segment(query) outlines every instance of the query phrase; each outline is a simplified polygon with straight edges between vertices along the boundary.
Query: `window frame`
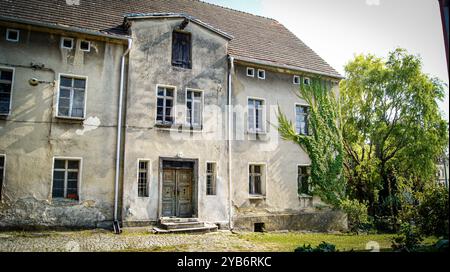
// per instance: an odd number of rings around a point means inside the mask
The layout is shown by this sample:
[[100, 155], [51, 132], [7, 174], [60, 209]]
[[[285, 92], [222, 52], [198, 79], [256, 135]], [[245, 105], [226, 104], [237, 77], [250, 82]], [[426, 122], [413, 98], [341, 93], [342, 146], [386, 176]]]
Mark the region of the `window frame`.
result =
[[15, 67], [12, 67], [0, 66], [0, 70], [7, 70], [12, 71], [12, 77], [11, 84], [10, 97], [8, 113], [7, 114], [1, 113], [0, 112], [0, 116], [6, 116], [6, 117], [11, 115], [12, 110], [13, 94], [14, 87], [15, 75]]
[[[172, 32], [171, 39], [171, 66], [183, 69], [192, 69], [193, 64], [192, 47], [193, 47], [192, 34], [191, 32], [174, 29]], [[178, 32], [177, 33], [185, 34], [189, 36], [189, 44], [190, 42], [189, 49], [189, 63], [188, 67], [186, 67], [179, 65], [174, 65], [174, 56], [173, 51], [174, 41], [174, 33]]]
[[[312, 197], [311, 189], [311, 185], [309, 183], [308, 186], [309, 186], [308, 190], [309, 194], [299, 194], [299, 189], [300, 191], [298, 179], [299, 179], [299, 172], [298, 174], [299, 167], [309, 167], [311, 172], [311, 164], [301, 163], [302, 164], [297, 164], [296, 172], [297, 188], [297, 194], [299, 198], [304, 197]], [[311, 175], [308, 176], [311, 178]]]
[[[74, 38], [62, 36], [60, 42], [60, 48], [63, 49], [72, 50], [74, 47]], [[71, 40], [71, 47], [69, 48], [70, 47], [65, 47], [64, 44], [64, 40]]]
[[[155, 93], [155, 116], [154, 120], [155, 122], [155, 126], [164, 127], [170, 127], [176, 124], [177, 118], [177, 113], [176, 109], [177, 101], [177, 87], [172, 85], [160, 84], [156, 84]], [[166, 88], [172, 88], [174, 91], [173, 100], [173, 104], [172, 108], [173, 112], [173, 120], [171, 124], [164, 124], [165, 121], [161, 122], [157, 120], [158, 116], [157, 112], [158, 108], [158, 97], [159, 99], [158, 93], [158, 89], [159, 87]], [[164, 105], [164, 113], [165, 111], [165, 103]]]
[[[186, 88], [185, 91], [185, 103], [186, 115], [185, 122], [186, 126], [187, 126], [194, 129], [200, 129], [200, 131], [203, 127], [203, 123], [204, 115], [203, 116], [204, 110], [204, 91], [199, 89], [190, 88]], [[200, 120], [200, 124], [196, 125], [192, 125], [192, 119], [190, 124], [189, 122], [188, 124], [188, 106], [187, 108], [188, 97], [187, 95], [189, 91], [194, 92], [200, 93], [201, 95], [201, 105]]]
[[[137, 197], [140, 198], [149, 198], [150, 196], [150, 189], [151, 173], [151, 169], [152, 163], [151, 165], [151, 160], [147, 158], [138, 158], [137, 161], [137, 177], [136, 175], [137, 183]], [[147, 162], [147, 176], [146, 195], [143, 196], [139, 195], [139, 174], [141, 169], [140, 168], [140, 162]]]
[[[249, 162], [247, 165], [247, 181], [248, 195], [249, 199], [265, 199], [267, 196], [267, 168], [267, 163], [265, 162]], [[254, 165], [252, 166], [258, 166], [262, 167], [261, 172], [261, 194], [251, 194], [249, 189], [250, 183], [250, 166]]]
[[[56, 111], [55, 117], [58, 118], [64, 119], [81, 120], [85, 120], [86, 117], [87, 107], [88, 83], [88, 76], [70, 74], [60, 73], [58, 74], [57, 93], [57, 100], [55, 104], [56, 106]], [[59, 107], [60, 89], [61, 77], [69, 77], [73, 79], [84, 79], [85, 81], [84, 98], [84, 102], [83, 117], [62, 116], [59, 113]], [[70, 110], [72, 108], [73, 98], [71, 98]]]
[[307, 107], [309, 111], [310, 106], [306, 103], [295, 103], [294, 106], [294, 124], [295, 132], [300, 135], [304, 135], [307, 136], [311, 135], [310, 132], [310, 130], [308, 124], [309, 112], [307, 115], [307, 121], [306, 125], [307, 129], [307, 133], [306, 134], [302, 134], [297, 131], [297, 107]]
[[[255, 76], [255, 68], [251, 67], [246, 67], [246, 74], [249, 78], [250, 77], [254, 78]], [[252, 73], [250, 76], [249, 71], [252, 71]]]
[[[19, 29], [15, 29], [7, 28], [6, 33], [6, 40], [10, 42], [16, 42], [16, 43], [20, 41], [20, 31]], [[9, 33], [11, 33], [12, 32], [16, 32], [17, 34], [17, 38], [16, 40], [12, 39], [9, 38]]]
[[[218, 165], [216, 161], [206, 161], [205, 164], [205, 195], [208, 197], [214, 197], [218, 195], [217, 193], [217, 189], [218, 171]], [[209, 177], [208, 168], [208, 164], [213, 164], [214, 166], [214, 171], [213, 175], [214, 179], [214, 193], [212, 194], [208, 194], [208, 175]]]
[[[260, 79], [265, 80], [266, 78], [266, 71], [263, 69], [258, 69], [257, 71], [257, 75], [258, 79]], [[260, 76], [260, 72], [263, 72], [263, 76], [261, 78]]]
[[[85, 52], [90, 52], [91, 46], [91, 42], [86, 40], [81, 40], [79, 46], [79, 50]], [[83, 49], [82, 50], [81, 45], [84, 41], [85, 42], [88, 44], [88, 49]]]
[[[301, 81], [301, 79], [299, 75], [293, 75], [293, 84], [296, 85], [300, 85]], [[296, 79], [298, 79], [298, 82], [296, 82]]]
[[[81, 194], [82, 173], [83, 165], [83, 158], [81, 157], [77, 157], [57, 156], [53, 156], [51, 179], [50, 198], [53, 202], [53, 200], [68, 200], [80, 203], [82, 201]], [[77, 194], [78, 200], [67, 198], [67, 196], [63, 197], [53, 197], [54, 176], [55, 166], [55, 161], [58, 160], [66, 160], [64, 161], [73, 160], [78, 160], [79, 162], [78, 176], [77, 189]], [[67, 180], [65, 176], [65, 183], [64, 185], [65, 195], [67, 191]]]
[[0, 185], [0, 201], [2, 200], [3, 188], [5, 186], [6, 174], [6, 154], [4, 153], [0, 153], [0, 157], [3, 157], [3, 166], [0, 166], [0, 169], [1, 167], [3, 171], [1, 177], [0, 175], [1, 180]]
[[311, 85], [311, 79], [308, 77], [303, 77], [303, 84], [305, 85], [309, 85], [307, 86]]
[[[247, 132], [251, 134], [266, 134], [266, 99], [257, 97], [249, 96], [247, 96], [246, 113], [247, 111]], [[262, 123], [262, 128], [259, 130], [254, 130], [250, 128], [249, 115], [249, 100], [257, 100], [262, 101], [262, 120], [261, 125]], [[255, 121], [255, 127], [256, 125], [256, 119]], [[255, 112], [256, 114], [256, 109]]]

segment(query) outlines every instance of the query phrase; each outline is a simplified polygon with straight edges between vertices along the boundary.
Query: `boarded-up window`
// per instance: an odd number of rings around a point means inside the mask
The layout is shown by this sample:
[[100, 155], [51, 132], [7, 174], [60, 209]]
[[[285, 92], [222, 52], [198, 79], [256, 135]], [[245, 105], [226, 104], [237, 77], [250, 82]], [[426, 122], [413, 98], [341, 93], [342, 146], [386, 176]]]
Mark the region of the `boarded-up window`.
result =
[[264, 182], [263, 177], [264, 179], [263, 171], [264, 165], [249, 165], [249, 194], [252, 195], [262, 195], [263, 193], [262, 187]]
[[297, 179], [298, 185], [298, 195], [310, 195], [311, 191], [310, 172], [310, 166], [298, 166], [298, 175]]
[[187, 93], [186, 101], [187, 115], [187, 124], [192, 127], [201, 127], [202, 125], [202, 107], [203, 103], [202, 98], [202, 92], [198, 91], [188, 90]]
[[175, 66], [184, 68], [191, 69], [192, 65], [191, 60], [191, 34], [177, 31], [174, 31], [172, 38], [172, 65]]
[[309, 111], [308, 106], [298, 105], [296, 105], [296, 123], [295, 121], [296, 127], [296, 132], [299, 134], [303, 135], [307, 135], [309, 134], [308, 121], [308, 113]]
[[80, 161], [78, 160], [54, 159], [53, 185], [52, 194], [53, 198], [66, 198], [71, 199], [78, 200], [78, 187], [80, 171]]
[[206, 179], [206, 194], [209, 195], [216, 195], [216, 163], [212, 162], [208, 162], [207, 164]]
[[4, 155], [0, 155], [0, 199], [1, 201], [2, 193], [3, 184], [5, 173], [5, 157]]
[[9, 115], [11, 106], [11, 96], [12, 86], [13, 74], [13, 70], [5, 69], [0, 69], [0, 115]]
[[141, 197], [148, 197], [149, 195], [149, 183], [148, 185], [149, 177], [149, 161], [140, 160], [138, 163], [138, 168], [139, 166], [138, 173], [138, 196]]
[[158, 86], [157, 93], [157, 116], [156, 120], [158, 124], [165, 125], [171, 125], [174, 121], [172, 109], [173, 109], [174, 103], [175, 90], [174, 88], [164, 87]]
[[86, 82], [86, 78], [79, 78], [64, 76], [60, 76], [60, 84], [58, 106], [58, 117], [62, 117], [83, 118], [84, 116], [85, 96]]

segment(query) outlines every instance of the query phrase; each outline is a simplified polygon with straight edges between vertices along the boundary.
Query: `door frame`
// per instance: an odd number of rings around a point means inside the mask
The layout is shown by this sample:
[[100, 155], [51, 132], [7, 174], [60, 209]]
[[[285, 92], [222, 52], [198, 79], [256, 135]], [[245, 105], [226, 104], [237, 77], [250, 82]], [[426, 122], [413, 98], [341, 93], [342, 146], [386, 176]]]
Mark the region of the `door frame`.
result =
[[193, 167], [192, 172], [193, 170], [192, 185], [192, 218], [198, 217], [198, 163], [198, 159], [189, 158], [169, 157], [159, 157], [158, 181], [158, 205], [157, 218], [162, 218], [162, 199], [163, 177], [163, 161], [193, 162]]

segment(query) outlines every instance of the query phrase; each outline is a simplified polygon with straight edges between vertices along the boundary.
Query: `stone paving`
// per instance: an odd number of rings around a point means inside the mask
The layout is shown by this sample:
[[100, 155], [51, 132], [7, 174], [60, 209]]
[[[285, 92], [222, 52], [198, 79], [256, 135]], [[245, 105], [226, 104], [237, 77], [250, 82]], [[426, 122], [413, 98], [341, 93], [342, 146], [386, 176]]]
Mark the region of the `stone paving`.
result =
[[105, 230], [93, 230], [62, 232], [51, 231], [37, 232], [0, 232], [0, 251], [21, 252], [38, 252], [51, 251], [55, 252], [92, 251], [260, 251], [264, 249], [247, 241], [239, 238], [239, 236], [228, 231], [219, 231], [211, 233], [201, 234], [153, 234], [149, 230], [141, 229], [126, 229], [121, 235], [117, 235]]

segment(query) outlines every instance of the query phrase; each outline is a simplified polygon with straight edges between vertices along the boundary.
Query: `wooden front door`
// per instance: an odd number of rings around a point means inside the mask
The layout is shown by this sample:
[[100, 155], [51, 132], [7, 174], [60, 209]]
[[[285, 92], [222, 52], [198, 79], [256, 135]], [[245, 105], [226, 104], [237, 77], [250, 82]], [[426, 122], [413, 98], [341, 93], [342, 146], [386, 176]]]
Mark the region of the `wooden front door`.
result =
[[168, 168], [163, 170], [163, 177], [162, 200], [162, 216], [167, 217], [192, 217], [192, 185], [193, 169], [176, 169]]

